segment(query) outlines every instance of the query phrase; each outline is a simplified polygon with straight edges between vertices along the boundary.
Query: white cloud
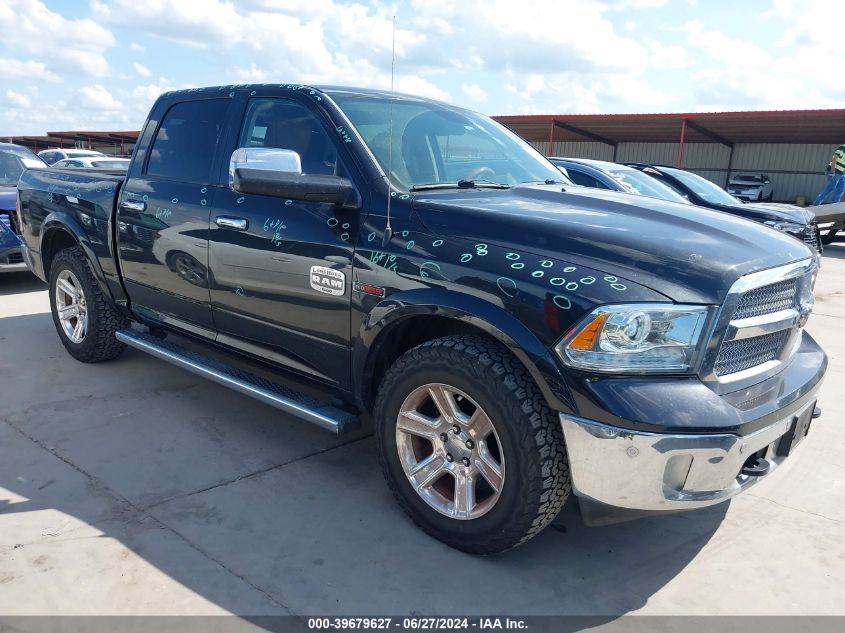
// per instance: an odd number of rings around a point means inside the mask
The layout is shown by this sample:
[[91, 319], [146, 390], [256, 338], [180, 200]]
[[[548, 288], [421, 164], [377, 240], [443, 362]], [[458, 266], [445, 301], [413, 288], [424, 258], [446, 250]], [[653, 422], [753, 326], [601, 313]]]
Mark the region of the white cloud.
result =
[[664, 69], [675, 69], [688, 68], [693, 64], [686, 49], [679, 45], [665, 45], [660, 42], [650, 38], [644, 38], [643, 42], [647, 47], [649, 51], [649, 62], [652, 67]]
[[463, 93], [472, 100], [476, 102], [486, 102], [488, 98], [486, 91], [477, 83], [468, 84], [464, 83], [461, 87]]
[[108, 74], [109, 68], [104, 52], [116, 44], [113, 34], [91, 18], [69, 19], [50, 9], [40, 0], [6, 0], [0, 4], [0, 30], [3, 34], [3, 44], [10, 50], [19, 51], [35, 56], [51, 72], [66, 74], [79, 72], [100, 78]]
[[15, 108], [26, 109], [32, 107], [32, 102], [27, 96], [9, 89], [5, 94], [5, 102]]
[[82, 106], [90, 109], [111, 111], [120, 110], [123, 108], [122, 104], [116, 100], [112, 94], [101, 84], [96, 84], [83, 87], [77, 90], [80, 102]]
[[30, 81], [40, 81], [57, 82], [61, 81], [60, 77], [54, 73], [48, 70], [45, 63], [30, 60], [24, 61], [8, 58], [0, 58], [0, 77], [8, 79], [26, 79]]
[[147, 78], [152, 76], [152, 71], [145, 66], [137, 62], [133, 62], [132, 66], [137, 74], [142, 77]]
[[398, 77], [396, 81], [396, 88], [398, 92], [410, 94], [443, 101], [450, 101], [450, 94], [430, 81], [421, 77], [411, 76], [405, 76], [403, 77]]
[[[736, 20], [756, 19], [762, 28], [731, 35], [711, 15], [688, 8], [692, 1], [673, 3], [662, 0], [465, 0], [408, 0], [394, 4], [350, 0], [89, 0], [90, 15], [73, 18], [60, 0], [3, 0], [0, 4], [0, 26], [6, 36], [0, 44], [0, 78], [27, 84], [26, 91], [14, 84], [18, 94], [39, 105], [28, 119], [0, 92], [0, 123], [30, 131], [33, 127], [92, 126], [140, 128], [149, 106], [161, 92], [185, 86], [187, 79], [197, 83], [278, 82], [354, 85], [386, 89], [390, 87], [392, 16], [396, 15], [396, 89], [494, 113], [611, 112], [834, 106], [845, 102], [845, 87], [831, 80], [829, 59], [838, 58], [838, 25], [845, 21], [845, 3], [810, 4], [796, 0], [773, 0], [769, 12], [736, 3]], [[108, 56], [117, 44], [111, 29], [122, 36], [120, 62], [110, 66]], [[168, 77], [158, 77], [160, 57], [184, 62], [167, 68]], [[29, 90], [40, 85], [45, 89], [35, 99]], [[64, 98], [68, 103], [63, 109], [54, 105]]]
[[775, 0], [775, 9], [767, 18], [785, 19], [791, 25], [785, 32], [780, 46], [764, 47], [748, 39], [730, 37], [714, 29], [708, 29], [698, 20], [687, 22], [683, 28], [691, 47], [706, 54], [707, 58], [697, 57], [697, 69], [691, 75], [696, 110], [777, 109], [798, 109], [845, 106], [845, 85], [830, 81], [830, 68], [819, 61], [839, 56], [838, 46], [830, 38], [838, 37], [836, 25], [845, 20], [845, 6], [837, 2], [824, 11], [814, 12], [820, 5], [809, 3], [797, 4], [788, 0]]
[[653, 9], [662, 7], [668, 4], [668, 0], [606, 0], [611, 8], [618, 10], [628, 10]]

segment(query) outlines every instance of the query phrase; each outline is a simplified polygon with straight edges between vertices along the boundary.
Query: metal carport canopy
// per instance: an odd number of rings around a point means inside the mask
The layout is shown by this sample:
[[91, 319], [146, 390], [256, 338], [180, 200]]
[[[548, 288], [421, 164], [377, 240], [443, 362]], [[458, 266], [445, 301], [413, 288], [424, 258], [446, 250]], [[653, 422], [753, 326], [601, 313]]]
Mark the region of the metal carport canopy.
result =
[[730, 146], [737, 143], [771, 143], [832, 144], [845, 143], [845, 109], [820, 109], [816, 110], [791, 110], [693, 113], [517, 115], [497, 116], [493, 118], [506, 125], [528, 141], [543, 142], [576, 141], [596, 141], [614, 145], [623, 142], [684, 143], [720, 143]]

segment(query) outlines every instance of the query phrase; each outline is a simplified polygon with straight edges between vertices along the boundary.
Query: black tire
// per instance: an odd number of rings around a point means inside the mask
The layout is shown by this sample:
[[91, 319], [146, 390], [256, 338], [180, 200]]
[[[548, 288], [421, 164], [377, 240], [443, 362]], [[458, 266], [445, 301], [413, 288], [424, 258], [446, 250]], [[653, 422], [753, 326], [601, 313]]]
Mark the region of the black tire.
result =
[[[91, 363], [110, 360], [120, 355], [126, 346], [115, 338], [116, 332], [129, 326], [129, 322], [102, 293], [81, 247], [65, 248], [56, 254], [51, 264], [50, 273], [49, 293], [53, 320], [60, 339], [71, 356], [82, 362]], [[78, 344], [71, 340], [63, 330], [57, 311], [56, 300], [56, 284], [59, 274], [65, 270], [71, 271], [80, 282], [88, 312], [88, 327], [83, 339]]]
[[[523, 365], [504, 348], [495, 342], [479, 336], [462, 335], [445, 337], [427, 342], [405, 353], [387, 372], [380, 386], [374, 412], [380, 463], [389, 486], [402, 508], [422, 530], [454, 548], [474, 554], [493, 554], [513, 548], [536, 535], [554, 519], [569, 496], [571, 482], [561, 425]], [[494, 424], [507, 467], [500, 497], [486, 514], [469, 520], [459, 520], [445, 515], [432, 508], [414, 489], [404, 472], [398, 453], [396, 438], [397, 416], [404, 400], [413, 390], [430, 383], [445, 383], [463, 391], [480, 405]]]

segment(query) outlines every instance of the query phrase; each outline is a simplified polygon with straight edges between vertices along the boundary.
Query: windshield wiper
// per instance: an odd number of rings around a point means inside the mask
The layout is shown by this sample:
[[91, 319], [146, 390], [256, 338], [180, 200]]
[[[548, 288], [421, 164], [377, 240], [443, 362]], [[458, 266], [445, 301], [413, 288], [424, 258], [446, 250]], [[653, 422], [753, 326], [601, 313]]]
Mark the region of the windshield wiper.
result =
[[416, 184], [409, 189], [412, 191], [417, 191], [435, 189], [446, 189], [453, 188], [468, 189], [472, 188], [509, 189], [511, 185], [481, 179], [471, 180], [462, 180], [455, 182], [447, 182]]
[[525, 185], [537, 184], [552, 185], [566, 185], [568, 186], [574, 184], [563, 180], [555, 179], [544, 179], [546, 180], [528, 181], [521, 182], [518, 184]]

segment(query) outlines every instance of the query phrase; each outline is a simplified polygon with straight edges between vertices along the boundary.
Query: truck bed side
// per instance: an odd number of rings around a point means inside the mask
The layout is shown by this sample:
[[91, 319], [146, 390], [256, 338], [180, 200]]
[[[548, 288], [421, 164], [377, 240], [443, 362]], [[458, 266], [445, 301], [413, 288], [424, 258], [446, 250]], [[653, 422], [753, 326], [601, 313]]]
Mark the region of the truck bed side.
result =
[[44, 281], [48, 279], [53, 255], [63, 248], [77, 245], [82, 247], [103, 290], [120, 304], [125, 298], [119, 276], [114, 247], [113, 226], [117, 197], [124, 180], [123, 174], [101, 171], [51, 169], [25, 171], [19, 182], [18, 191], [22, 217], [22, 236], [29, 248], [33, 272]]

